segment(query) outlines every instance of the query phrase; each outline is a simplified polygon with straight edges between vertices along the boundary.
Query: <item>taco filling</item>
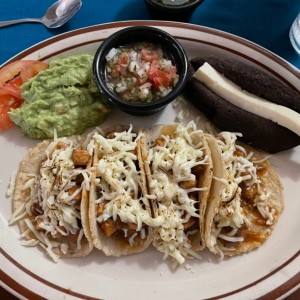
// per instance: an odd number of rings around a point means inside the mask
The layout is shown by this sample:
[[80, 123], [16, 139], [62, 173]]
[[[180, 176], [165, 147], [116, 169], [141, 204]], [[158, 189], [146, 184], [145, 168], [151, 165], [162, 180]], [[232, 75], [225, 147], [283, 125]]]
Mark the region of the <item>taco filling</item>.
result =
[[188, 259], [201, 258], [198, 252], [206, 247], [221, 258], [251, 251], [264, 243], [270, 235], [284, 208], [283, 188], [279, 176], [272, 168], [266, 157], [249, 147], [238, 143], [239, 133], [221, 132], [216, 136], [205, 134], [192, 121], [187, 124], [172, 124], [134, 131], [132, 126], [125, 129], [118, 126], [105, 132], [98, 128], [85, 137], [56, 138], [51, 142], [45, 140], [29, 151], [20, 164], [13, 195], [14, 211], [8, 223], [12, 224], [18, 222], [26, 246], [41, 245], [56, 262], [59, 257], [77, 257], [87, 255], [94, 246], [109, 256], [119, 256], [142, 252], [152, 244], [156, 249], [164, 254], [164, 259], [171, 258], [174, 268]]
[[[140, 136], [133, 132], [131, 127], [121, 132], [114, 131], [105, 135], [96, 133], [93, 137], [93, 141], [95, 152], [94, 163], [95, 171], [94, 186], [90, 210], [91, 220], [95, 219], [92, 225], [92, 231], [94, 234], [95, 246], [103, 251], [107, 255], [112, 255], [116, 256], [139, 252], [149, 246], [151, 242], [149, 225], [153, 225], [160, 221], [152, 219], [149, 201], [146, 197], [145, 175], [141, 166], [142, 162], [139, 152], [139, 142]], [[109, 242], [114, 246], [108, 247]]]
[[[249, 251], [263, 243], [270, 234], [273, 226], [276, 222], [283, 208], [282, 198], [282, 187], [277, 175], [271, 170], [267, 158], [262, 158], [253, 150], [247, 151], [246, 147], [236, 144], [237, 135], [229, 132], [222, 132], [217, 136], [216, 145], [220, 151], [221, 159], [215, 161], [218, 169], [223, 168], [222, 172], [223, 176], [219, 177], [215, 176], [214, 180], [218, 181], [222, 184], [222, 188], [216, 191], [218, 200], [216, 212], [213, 217], [212, 224], [207, 226], [210, 230], [208, 245], [211, 250], [221, 256], [221, 259], [224, 255], [234, 255], [243, 252]], [[207, 218], [209, 223], [211, 218], [211, 213]]]
[[169, 255], [173, 258], [175, 265], [184, 263], [186, 258], [199, 257], [197, 250], [201, 250], [202, 240], [200, 230], [200, 226], [202, 219], [200, 210], [202, 193], [209, 190], [210, 180], [209, 174], [206, 174], [206, 182], [201, 178], [209, 167], [209, 157], [207, 153], [207, 149], [204, 145], [203, 132], [196, 129], [196, 124], [192, 122], [185, 126], [180, 124], [173, 126], [166, 126], [161, 130], [161, 134], [155, 138], [153, 143], [150, 143], [146, 165], [151, 193], [155, 198], [154, 213], [156, 217], [161, 216], [164, 220], [163, 224], [155, 229], [153, 243], [154, 247], [165, 254], [165, 260]]
[[[20, 166], [20, 171], [17, 178], [17, 184], [15, 194], [15, 210], [10, 220], [10, 224], [19, 220], [22, 231], [22, 237], [26, 237], [27, 241], [25, 244], [29, 246], [38, 244], [47, 250], [48, 254], [56, 261], [59, 256], [74, 256], [86, 254], [86, 239], [82, 221], [81, 201], [87, 201], [86, 193], [89, 189], [91, 172], [87, 167], [91, 161], [91, 158], [87, 151], [79, 148], [78, 149], [73, 140], [65, 138], [59, 138], [50, 143], [44, 142], [31, 151], [23, 161]], [[36, 159], [36, 163], [31, 162]]]

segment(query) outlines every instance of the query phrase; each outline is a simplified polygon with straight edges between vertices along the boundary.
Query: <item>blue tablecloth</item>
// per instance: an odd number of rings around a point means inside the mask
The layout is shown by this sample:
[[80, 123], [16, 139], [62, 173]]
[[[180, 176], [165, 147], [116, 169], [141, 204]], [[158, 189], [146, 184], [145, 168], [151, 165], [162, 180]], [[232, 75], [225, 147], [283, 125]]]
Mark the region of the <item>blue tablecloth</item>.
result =
[[[300, 68], [300, 56], [296, 54], [289, 41], [289, 28], [300, 10], [300, 0], [206, 0], [194, 12], [189, 22], [218, 29], [241, 36], [264, 47], [280, 56], [298, 68]], [[0, 28], [0, 64], [21, 51], [43, 40], [64, 32], [88, 26], [116, 21], [131, 20], [149, 20], [151, 17], [143, 0], [83, 0], [82, 8], [73, 19], [59, 29], [48, 29], [41, 24], [23, 24]], [[6, 20], [30, 17], [41, 17], [54, 0], [28, 0], [24, 1], [16, 0], [0, 1], [0, 20]]]
[[[300, 69], [300, 56], [296, 54], [289, 41], [289, 28], [300, 10], [300, 0], [205, 0], [202, 5], [197, 8], [190, 19], [190, 23], [211, 27], [241, 36], [264, 47], [278, 55]], [[46, 39], [65, 32], [88, 26], [117, 21], [130, 20], [149, 20], [151, 17], [143, 0], [83, 0], [82, 8], [75, 17], [62, 27], [57, 29], [48, 29], [41, 24], [24, 24], [0, 28], [0, 65], [13, 56], [31, 46]], [[41, 17], [47, 9], [55, 0], [0, 0], [0, 21], [29, 17]], [[4, 299], [15, 299], [15, 297], [5, 294]], [[4, 291], [0, 289], [0, 299]], [[298, 292], [294, 299], [298, 298]]]

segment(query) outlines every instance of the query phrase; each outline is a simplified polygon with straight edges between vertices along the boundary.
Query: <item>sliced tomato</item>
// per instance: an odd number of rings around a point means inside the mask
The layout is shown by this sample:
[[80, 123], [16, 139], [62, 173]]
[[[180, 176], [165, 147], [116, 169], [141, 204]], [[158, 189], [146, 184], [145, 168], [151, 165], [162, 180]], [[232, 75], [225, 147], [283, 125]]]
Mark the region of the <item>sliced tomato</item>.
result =
[[19, 102], [22, 102], [20, 89], [19, 89], [12, 85], [8, 84], [4, 85], [5, 86], [0, 87], [0, 104], [6, 104], [12, 106], [12, 108], [15, 108], [19, 106], [14, 106], [20, 104]]
[[[9, 83], [4, 85], [4, 86], [9, 84], [9, 85], [13, 86], [18, 89], [20, 88], [20, 87], [23, 83], [21, 76], [18, 76], [13, 79], [9, 81]], [[1, 88], [1, 84], [0, 86]]]
[[20, 106], [23, 102], [23, 101], [20, 95], [20, 90], [17, 88], [8, 84], [7, 85], [0, 87], [0, 131], [3, 131], [9, 129], [13, 124], [13, 123], [10, 118], [8, 112], [9, 112], [11, 108], [16, 108]]
[[23, 102], [21, 95], [20, 86], [31, 78], [38, 74], [41, 71], [47, 68], [48, 64], [39, 61], [29, 60], [19, 60], [11, 63], [7, 65], [0, 70], [0, 131], [3, 131], [9, 129], [13, 123], [10, 118], [8, 112], [9, 114], [10, 109], [18, 108]]
[[48, 64], [40, 61], [30, 60], [20, 60], [11, 63], [3, 67], [0, 71], [0, 86], [2, 86], [9, 82], [17, 87], [19, 87], [25, 82], [29, 79], [34, 76], [42, 70], [46, 69], [48, 66]]
[[13, 123], [10, 118], [8, 113], [10, 109], [11, 108], [5, 105], [1, 105], [0, 103], [0, 131], [4, 131], [9, 129], [13, 124]]

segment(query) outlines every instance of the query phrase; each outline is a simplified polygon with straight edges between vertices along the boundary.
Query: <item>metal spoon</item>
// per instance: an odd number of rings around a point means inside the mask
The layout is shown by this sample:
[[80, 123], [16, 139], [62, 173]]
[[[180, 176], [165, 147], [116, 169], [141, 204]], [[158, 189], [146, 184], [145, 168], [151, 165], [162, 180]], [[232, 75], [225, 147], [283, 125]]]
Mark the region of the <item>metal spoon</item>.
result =
[[46, 27], [51, 28], [56, 28], [61, 26], [73, 17], [80, 9], [82, 4], [81, 0], [59, 0], [49, 7], [45, 14], [42, 18], [29, 18], [16, 20], [6, 21], [0, 21], [0, 27], [8, 26], [13, 24], [31, 22], [36, 22], [43, 23]]

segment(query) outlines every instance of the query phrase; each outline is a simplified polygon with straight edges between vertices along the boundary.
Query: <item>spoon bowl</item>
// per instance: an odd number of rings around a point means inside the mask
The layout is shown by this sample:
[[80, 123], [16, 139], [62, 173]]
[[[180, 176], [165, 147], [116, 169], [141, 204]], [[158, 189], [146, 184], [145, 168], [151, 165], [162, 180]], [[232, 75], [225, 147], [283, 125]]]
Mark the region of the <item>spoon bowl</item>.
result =
[[0, 27], [12, 25], [20, 23], [29, 23], [27, 22], [36, 23], [40, 23], [44, 24], [47, 28], [56, 28], [61, 26], [71, 19], [79, 10], [82, 4], [81, 0], [59, 0], [50, 6], [47, 10], [44, 16], [40, 18], [29, 18], [21, 19], [17, 20], [5, 21], [0, 22]]

